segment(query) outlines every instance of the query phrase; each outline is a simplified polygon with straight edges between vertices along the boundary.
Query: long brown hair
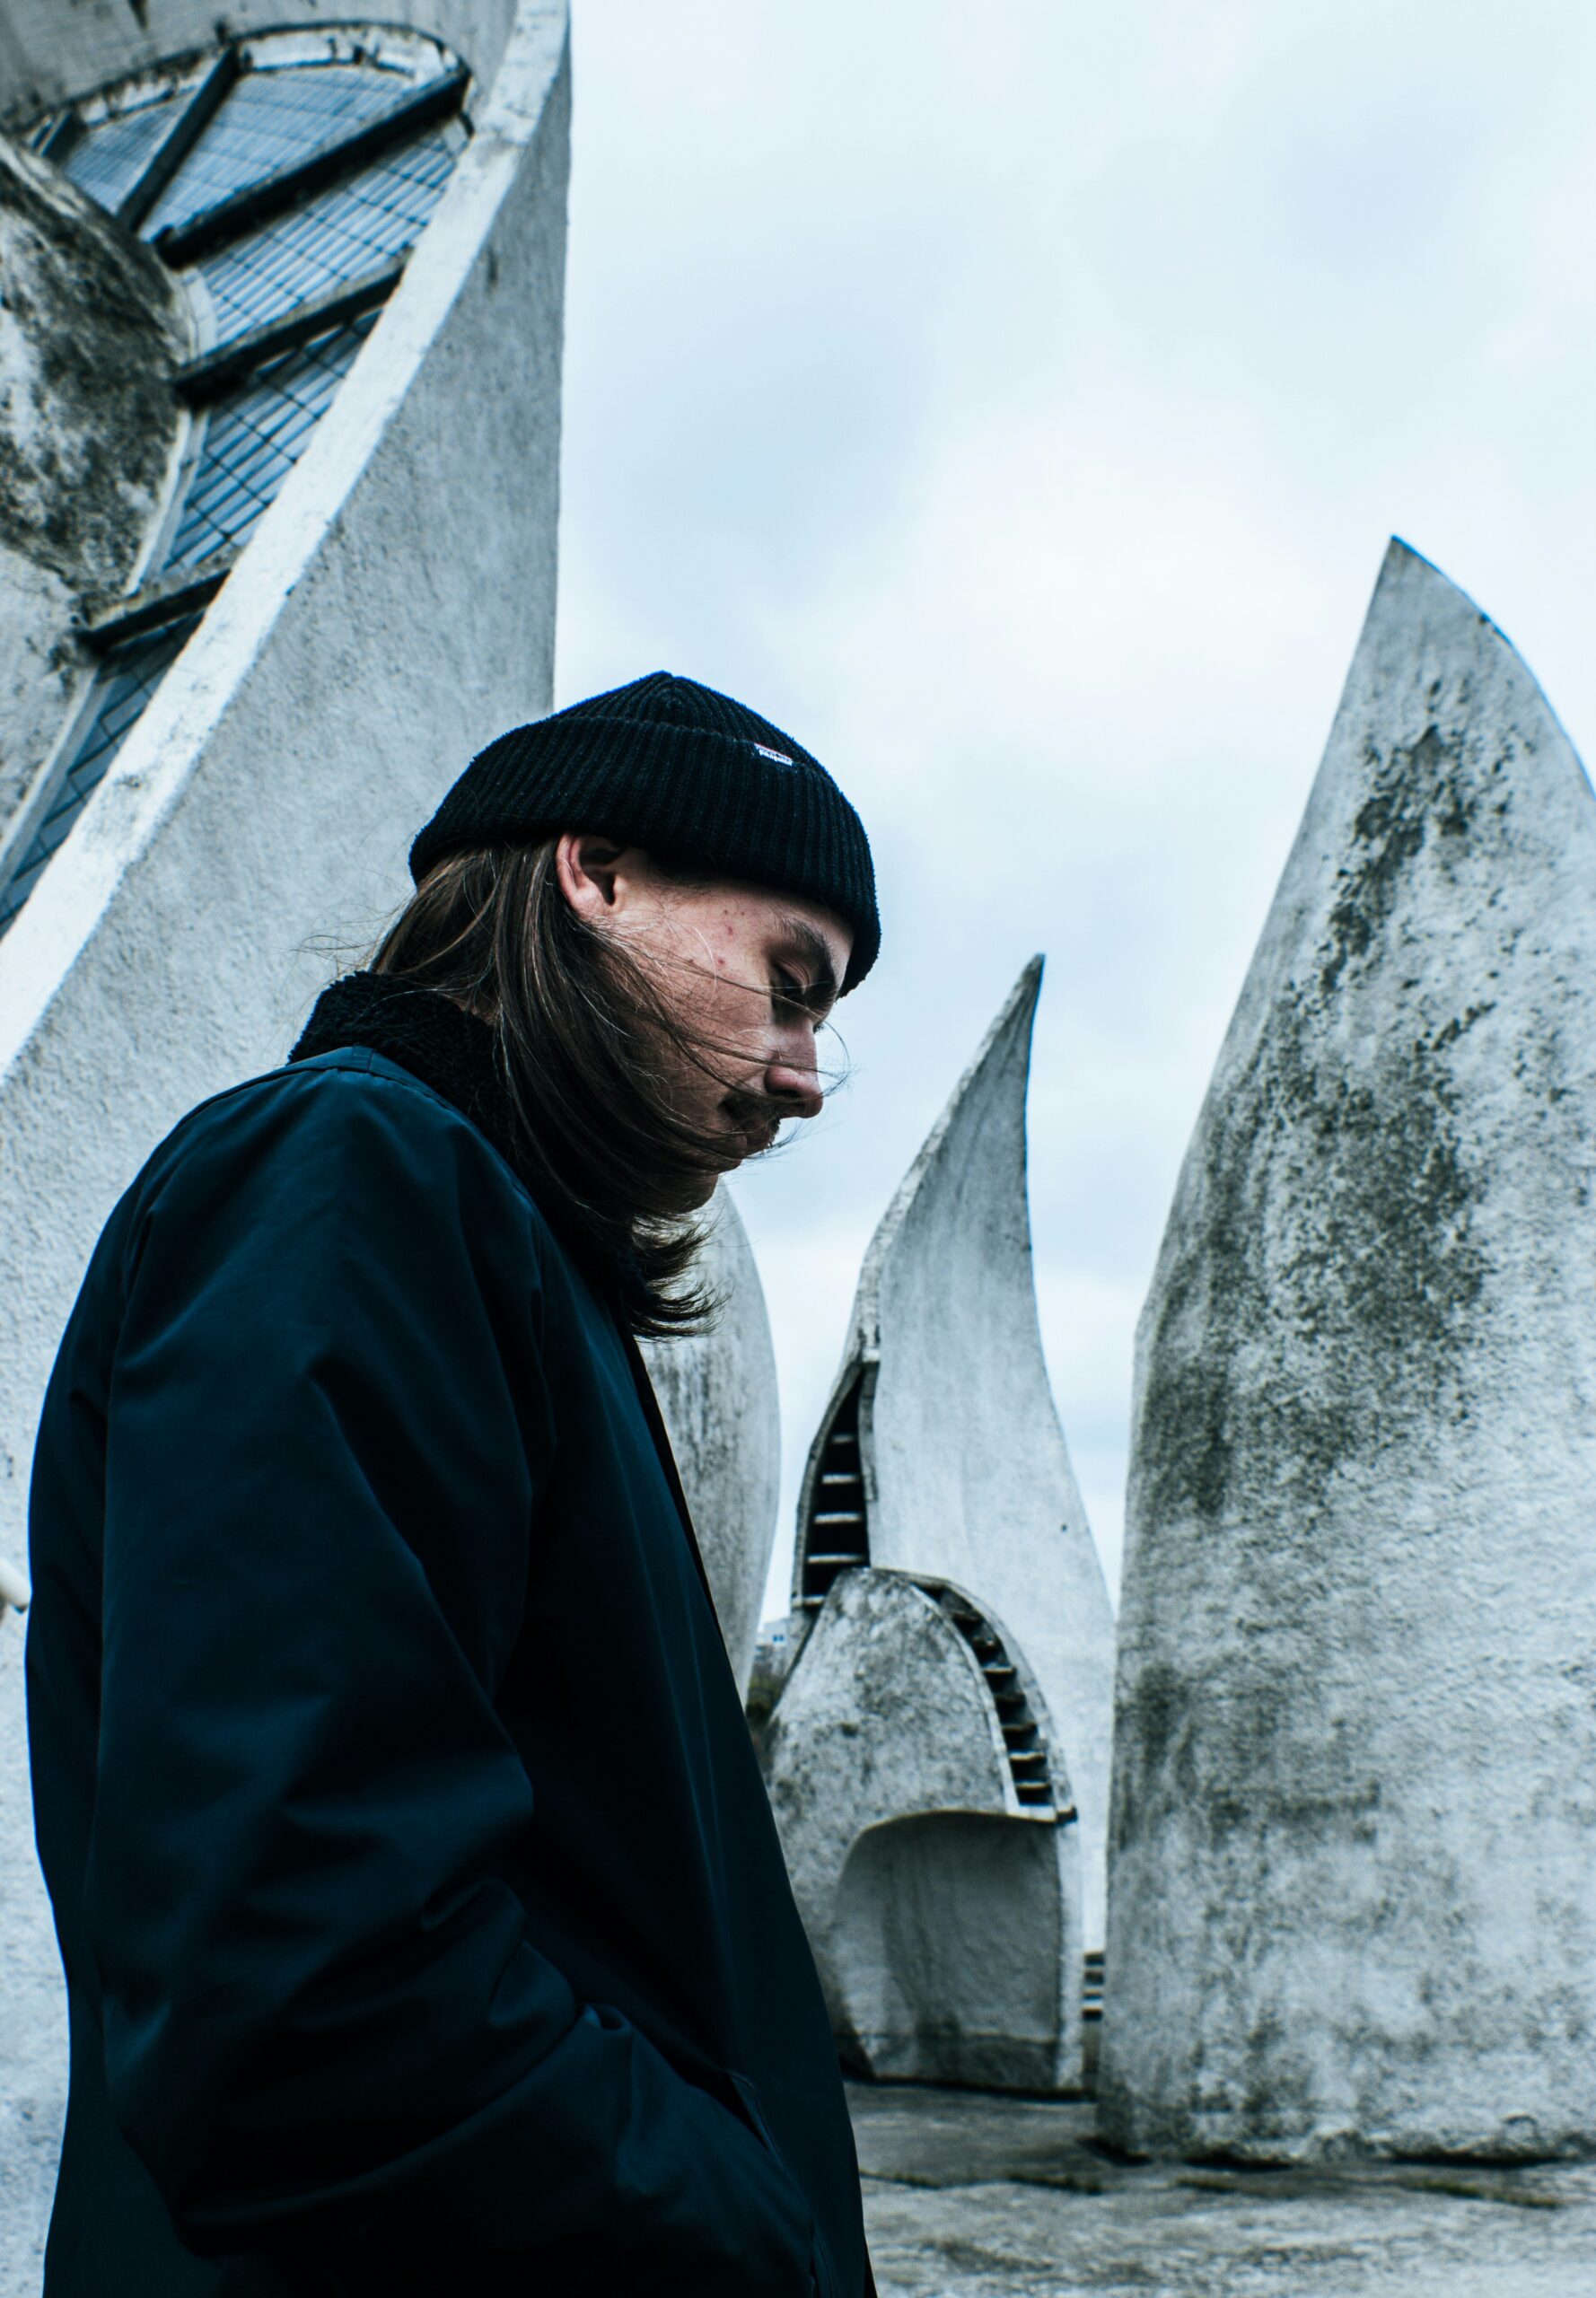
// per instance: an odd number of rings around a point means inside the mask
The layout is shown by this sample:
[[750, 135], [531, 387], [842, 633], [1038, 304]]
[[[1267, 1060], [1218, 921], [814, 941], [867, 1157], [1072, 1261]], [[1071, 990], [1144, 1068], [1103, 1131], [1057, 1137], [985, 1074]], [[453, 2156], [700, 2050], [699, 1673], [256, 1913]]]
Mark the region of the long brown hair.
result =
[[715, 1048], [690, 1039], [649, 971], [617, 942], [580, 917], [560, 890], [552, 838], [530, 846], [490, 846], [459, 852], [436, 864], [385, 934], [370, 961], [371, 969], [446, 996], [493, 1027], [499, 1072], [513, 1112], [518, 1153], [540, 1209], [564, 1240], [609, 1279], [635, 1332], [660, 1338], [701, 1328], [719, 1303], [688, 1276], [705, 1234], [681, 1210], [729, 1162], [724, 1138], [695, 1123], [680, 1105], [684, 1066], [713, 1070]]

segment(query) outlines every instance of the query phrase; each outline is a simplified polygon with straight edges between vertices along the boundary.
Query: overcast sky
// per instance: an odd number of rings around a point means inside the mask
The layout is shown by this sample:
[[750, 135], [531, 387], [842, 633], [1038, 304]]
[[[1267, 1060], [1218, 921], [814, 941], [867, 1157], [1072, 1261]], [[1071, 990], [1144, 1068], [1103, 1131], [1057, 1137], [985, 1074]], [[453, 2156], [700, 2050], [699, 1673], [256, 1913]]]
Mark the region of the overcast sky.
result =
[[577, 0], [557, 702], [662, 666], [724, 687], [787, 727], [830, 766], [863, 812], [876, 850], [887, 938], [876, 976], [840, 1010], [852, 1082], [792, 1153], [736, 1185], [761, 1267], [781, 1365], [787, 1479], [776, 1577], [785, 1586], [794, 1487], [837, 1362], [861, 1255], [898, 1180], [1028, 955], [1048, 953], [1030, 1099], [1031, 1204], [1042, 1324], [1056, 1393], [1111, 1587], [1118, 1585], [1134, 1328], [1200, 1096], [1311, 779], [1387, 537], [1396, 531], [1464, 586], [1521, 647], [1585, 755], [1596, 739], [1596, 487], [1592, 464], [1596, 224], [1596, 9], [1579, 0]]

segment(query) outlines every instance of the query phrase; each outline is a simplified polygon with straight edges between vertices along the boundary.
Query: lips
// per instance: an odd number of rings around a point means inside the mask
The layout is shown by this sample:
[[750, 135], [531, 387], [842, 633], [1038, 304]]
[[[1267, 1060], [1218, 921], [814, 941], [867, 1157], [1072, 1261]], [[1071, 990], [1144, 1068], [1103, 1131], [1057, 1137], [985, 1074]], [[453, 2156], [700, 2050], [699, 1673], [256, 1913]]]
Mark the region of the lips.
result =
[[783, 1117], [751, 1095], [739, 1095], [729, 1098], [722, 1106], [722, 1113], [737, 1145], [735, 1153], [738, 1162], [766, 1152], [775, 1145]]

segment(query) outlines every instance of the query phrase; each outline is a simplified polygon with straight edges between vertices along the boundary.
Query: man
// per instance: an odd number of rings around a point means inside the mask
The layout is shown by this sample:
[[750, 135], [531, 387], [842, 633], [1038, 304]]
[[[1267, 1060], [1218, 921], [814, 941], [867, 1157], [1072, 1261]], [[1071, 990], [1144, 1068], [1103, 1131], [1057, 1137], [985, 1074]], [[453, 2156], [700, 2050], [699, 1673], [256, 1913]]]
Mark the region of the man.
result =
[[506, 735], [475, 759], [412, 848], [417, 890], [372, 963], [325, 994], [288, 1066], [202, 1104], [161, 1145], [107, 1224], [68, 1329], [44, 1407], [33, 1478], [30, 1712], [39, 1840], [67, 1973], [72, 2032], [70, 2107], [47, 2263], [48, 2298], [327, 2293], [695, 2293], [695, 2298], [854, 2298], [871, 2287], [850, 2132], [825, 2013], [636, 1335], [692, 1321], [686, 1215], [782, 1120], [820, 1109], [815, 1029], [874, 961], [880, 936], [869, 849], [855, 812], [820, 765], [766, 720], [706, 689], [661, 673]]

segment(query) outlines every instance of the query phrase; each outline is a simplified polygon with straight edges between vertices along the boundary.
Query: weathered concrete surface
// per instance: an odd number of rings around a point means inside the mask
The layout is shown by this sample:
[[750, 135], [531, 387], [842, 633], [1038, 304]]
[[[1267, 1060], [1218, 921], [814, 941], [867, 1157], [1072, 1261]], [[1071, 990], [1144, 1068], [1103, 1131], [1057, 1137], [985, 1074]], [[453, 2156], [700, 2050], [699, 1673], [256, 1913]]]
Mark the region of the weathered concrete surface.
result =
[[26, 149], [0, 139], [0, 883], [16, 819], [63, 732], [70, 707], [92, 672], [86, 654], [72, 641], [72, 618], [87, 595], [120, 591], [134, 574], [159, 522], [189, 423], [171, 384], [174, 367], [190, 347], [187, 307], [173, 276], [62, 175]]
[[121, 80], [211, 49], [223, 36], [238, 39], [285, 27], [335, 30], [360, 22], [417, 31], [442, 40], [469, 66], [481, 87], [492, 79], [525, 12], [523, 0], [386, 0], [365, 14], [349, 0], [231, 0], [224, 11], [212, 0], [100, 0], [63, 6], [60, 0], [5, 0], [0, 10], [0, 126], [25, 125], [44, 111]]
[[832, 1587], [763, 1737], [767, 1780], [794, 1886], [845, 2061], [876, 2075], [1057, 2090], [1079, 2083], [1081, 1935], [1077, 1829], [1071, 1818], [1069, 1783], [1056, 1767], [1047, 1809], [1021, 1809], [997, 1711], [978, 1656], [934, 1598], [899, 1574], [855, 1569]]
[[[27, 1476], [39, 1394], [85, 1259], [105, 1215], [154, 1143], [194, 1101], [280, 1057], [329, 969], [324, 936], [360, 947], [404, 891], [407, 842], [466, 758], [495, 732], [549, 706], [552, 670], [569, 78], [560, 0], [521, 0], [495, 78], [471, 98], [472, 138], [362, 355], [209, 611], [0, 946], [0, 1550], [20, 1564]], [[0, 2291], [35, 2286], [66, 2070], [58, 1969], [33, 1855], [25, 1763], [18, 1622], [0, 1618]], [[23, 24], [57, 29], [78, 57], [97, 26], [110, 43], [89, 83], [112, 77], [136, 11], [15, 10], [0, 13], [0, 63]], [[446, 38], [469, 10], [387, 10]], [[147, 11], [155, 35], [184, 11]], [[483, 6], [483, 37], [509, 10]], [[275, 24], [300, 13], [274, 0]]]
[[[1014, 1648], [1019, 1637], [1079, 1803], [1086, 1946], [1101, 1946], [1115, 1628], [1107, 1591], [1048, 1383], [1036, 1312], [1026, 1182], [1025, 1102], [1032, 1027], [1042, 969], [1039, 959], [1028, 967], [916, 1161], [874, 1236], [864, 1264], [841, 1373], [809, 1466], [800, 1525], [808, 1525], [831, 1411], [865, 1368], [858, 1428], [872, 1564], [943, 1578], [969, 1590]], [[802, 1594], [805, 1539], [802, 1529], [795, 1575]]]
[[1094, 2145], [1091, 2104], [1005, 2101], [952, 2092], [851, 2084], [850, 2094], [873, 2261], [883, 2298], [1062, 2298], [1066, 2292], [1104, 2298], [1587, 2298], [1596, 2249], [1596, 2171], [1587, 2169], [1485, 2171], [1411, 2165], [1283, 2171], [1154, 2169], [1117, 2162]]
[[723, 1304], [713, 1329], [700, 1335], [645, 1344], [644, 1351], [674, 1450], [740, 1693], [746, 1697], [776, 1525], [780, 1475], [780, 1417], [776, 1360], [763, 1292], [750, 1245], [732, 1199], [723, 1185], [715, 1195], [713, 1225], [700, 1265], [701, 1278]]
[[1100, 2090], [1108, 2135], [1136, 2149], [1309, 2159], [1351, 2151], [1515, 2159], [1596, 2146], [1596, 804], [1578, 761], [1527, 671], [1498, 631], [1431, 566], [1391, 546], [1319, 776], [1188, 1154], [1140, 1332], [1118, 1694], [1107, 2009]]

